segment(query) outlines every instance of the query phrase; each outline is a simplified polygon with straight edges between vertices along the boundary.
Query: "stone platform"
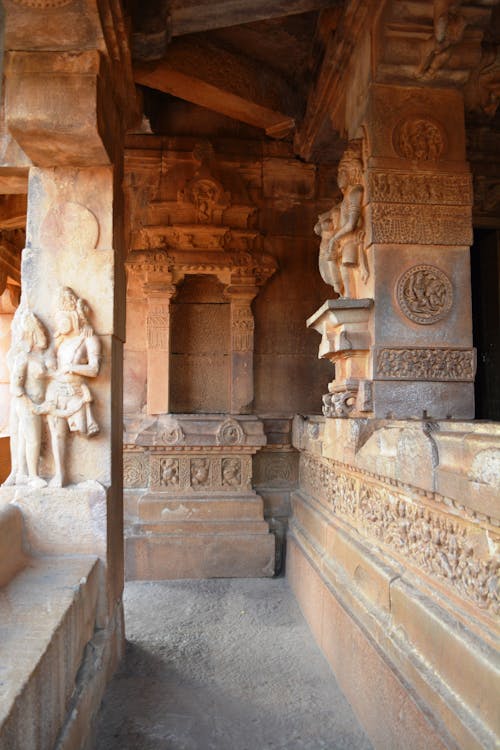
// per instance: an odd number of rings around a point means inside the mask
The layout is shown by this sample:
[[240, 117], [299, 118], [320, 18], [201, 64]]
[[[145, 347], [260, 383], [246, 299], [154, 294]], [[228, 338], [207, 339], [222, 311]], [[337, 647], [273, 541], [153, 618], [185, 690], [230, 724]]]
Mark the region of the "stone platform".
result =
[[139, 520], [127, 527], [125, 543], [126, 556], [125, 567], [127, 580], [158, 580], [165, 579], [231, 577], [259, 577], [272, 576], [274, 572], [275, 540], [263, 518], [262, 499], [254, 493], [234, 497], [214, 496], [196, 499], [183, 497], [167, 498], [160, 493], [142, 496], [138, 504]]
[[124, 463], [125, 509], [125, 569], [128, 580], [158, 580], [184, 578], [243, 577], [265, 577], [273, 575], [275, 562], [275, 539], [264, 520], [262, 499], [252, 488], [252, 457], [266, 442], [262, 422], [252, 416], [206, 415], [168, 415], [139, 426], [129, 425]]

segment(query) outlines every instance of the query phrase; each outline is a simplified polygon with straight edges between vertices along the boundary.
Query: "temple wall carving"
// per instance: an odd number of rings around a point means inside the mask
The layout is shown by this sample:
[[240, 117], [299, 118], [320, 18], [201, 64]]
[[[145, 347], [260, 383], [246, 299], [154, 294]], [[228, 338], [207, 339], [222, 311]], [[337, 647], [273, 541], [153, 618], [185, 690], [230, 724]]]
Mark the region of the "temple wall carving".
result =
[[[500, 488], [500, 432], [494, 423], [429, 421], [419, 424], [409, 421], [303, 418], [295, 417], [293, 444], [300, 452], [298, 491], [293, 492], [287, 559], [289, 580], [324, 651], [329, 654], [329, 639], [343, 640], [342, 632], [333, 635], [331, 619], [340, 603], [364, 634], [360, 639], [349, 630], [368, 659], [364, 639], [376, 639], [384, 668], [379, 664], [376, 672], [397, 673], [432, 710], [460, 746], [493, 746], [499, 725], [489, 691], [495, 693], [498, 677], [498, 657], [495, 646], [498, 637], [500, 550], [498, 495]], [[341, 676], [351, 696], [357, 688], [340, 668]], [[451, 695], [459, 696], [464, 713], [452, 709]], [[490, 688], [477, 694], [477, 681]], [[338, 628], [339, 614], [333, 620]]]

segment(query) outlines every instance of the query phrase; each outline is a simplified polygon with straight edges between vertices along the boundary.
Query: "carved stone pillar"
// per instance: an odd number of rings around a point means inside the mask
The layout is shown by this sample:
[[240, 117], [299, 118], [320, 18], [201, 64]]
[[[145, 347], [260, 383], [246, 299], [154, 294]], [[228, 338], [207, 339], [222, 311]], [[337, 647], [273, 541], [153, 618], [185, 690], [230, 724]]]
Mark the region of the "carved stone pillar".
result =
[[458, 91], [372, 85], [365, 120], [366, 242], [371, 268], [371, 295], [375, 300], [372, 325], [373, 335], [372, 361], [374, 410], [376, 416], [454, 418], [472, 418], [474, 414], [473, 382], [475, 371], [475, 353], [472, 347], [472, 334], [469, 247], [472, 241], [472, 195], [471, 176], [465, 157], [464, 100]]
[[162, 282], [156, 281], [147, 281], [144, 285], [144, 292], [148, 301], [147, 322], [147, 413], [151, 415], [169, 413], [170, 409], [169, 389], [170, 327], [170, 304], [177, 291], [175, 285], [169, 284], [167, 279]]
[[372, 84], [359, 127], [353, 119], [352, 129], [364, 136], [351, 141], [339, 164], [338, 181], [343, 193], [342, 202], [320, 217], [315, 231], [322, 236], [319, 261], [320, 273], [342, 298], [328, 301], [307, 323], [323, 335], [319, 354], [335, 363], [336, 375], [324, 400], [324, 415], [341, 417], [371, 414], [380, 418], [472, 418], [474, 414], [473, 382], [475, 371], [475, 354], [472, 341], [469, 247], [472, 241], [472, 180], [465, 158], [464, 113], [462, 95], [456, 91]]
[[254, 321], [251, 304], [258, 292], [258, 287], [232, 284], [224, 290], [231, 303], [231, 365], [230, 388], [230, 410], [232, 414], [249, 413], [254, 395], [253, 371], [254, 331]]

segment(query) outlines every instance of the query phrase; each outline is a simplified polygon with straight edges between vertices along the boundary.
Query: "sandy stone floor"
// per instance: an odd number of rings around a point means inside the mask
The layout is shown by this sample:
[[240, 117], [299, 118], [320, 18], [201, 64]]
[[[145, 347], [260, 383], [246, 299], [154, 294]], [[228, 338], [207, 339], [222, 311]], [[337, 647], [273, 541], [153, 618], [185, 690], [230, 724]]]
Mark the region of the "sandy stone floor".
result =
[[101, 711], [96, 750], [369, 750], [371, 746], [336, 683], [330, 668], [316, 646], [286, 581], [279, 579], [228, 579], [127, 584], [125, 594], [126, 627], [128, 641], [126, 655], [106, 694]]

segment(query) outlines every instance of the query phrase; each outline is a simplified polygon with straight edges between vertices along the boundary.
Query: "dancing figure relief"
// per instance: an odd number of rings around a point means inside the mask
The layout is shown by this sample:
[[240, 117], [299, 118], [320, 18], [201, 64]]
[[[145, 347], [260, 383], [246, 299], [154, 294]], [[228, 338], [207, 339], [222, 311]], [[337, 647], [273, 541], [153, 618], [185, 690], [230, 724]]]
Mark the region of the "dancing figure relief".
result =
[[46, 481], [37, 474], [41, 448], [42, 416], [47, 418], [55, 471], [49, 486], [62, 488], [66, 483], [66, 457], [69, 432], [91, 437], [100, 431], [92, 410], [93, 397], [86, 380], [98, 376], [101, 362], [101, 344], [90, 323], [88, 304], [69, 287], [63, 287], [60, 292], [59, 305], [54, 317], [56, 328], [52, 347], [48, 350], [48, 338], [39, 319], [22, 305], [16, 314], [13, 326], [13, 342], [9, 358], [12, 400], [11, 418], [12, 424], [12, 471], [5, 483], [9, 485], [29, 482], [33, 486], [46, 486]]

